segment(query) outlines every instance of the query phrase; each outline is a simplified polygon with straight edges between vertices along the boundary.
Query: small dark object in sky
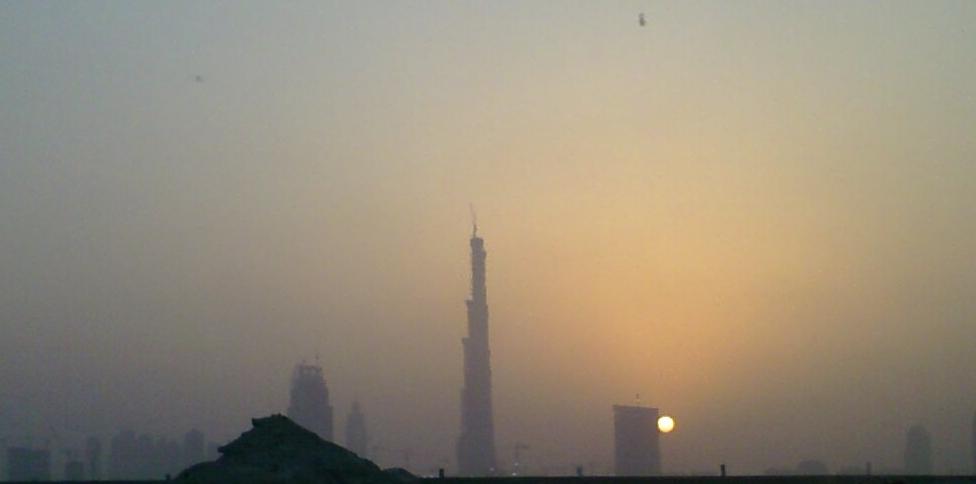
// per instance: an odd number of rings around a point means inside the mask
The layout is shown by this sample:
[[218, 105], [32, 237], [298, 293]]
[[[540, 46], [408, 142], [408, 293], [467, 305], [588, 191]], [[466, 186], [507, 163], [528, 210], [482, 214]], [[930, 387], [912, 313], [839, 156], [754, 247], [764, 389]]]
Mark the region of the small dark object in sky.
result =
[[200, 83], [201, 83], [205, 80], [204, 79], [202, 75], [196, 75], [194, 78], [195, 82]]
[[639, 25], [642, 26], [642, 27], [646, 25], [645, 13], [640, 13], [639, 16], [638, 21], [639, 19]]

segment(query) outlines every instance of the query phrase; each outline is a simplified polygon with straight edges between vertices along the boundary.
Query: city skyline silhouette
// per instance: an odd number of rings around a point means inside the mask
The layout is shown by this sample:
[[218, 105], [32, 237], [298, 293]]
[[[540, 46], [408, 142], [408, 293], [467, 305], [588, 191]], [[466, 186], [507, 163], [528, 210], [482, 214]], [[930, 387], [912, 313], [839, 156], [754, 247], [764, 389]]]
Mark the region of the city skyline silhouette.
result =
[[976, 399], [976, 144], [976, 5], [970, 2], [717, 1], [470, 3], [117, 3], [82, 3], [15, 2], [0, 4], [0, 434], [0, 449], [49, 449], [54, 475], [64, 474], [66, 461], [84, 462], [88, 437], [99, 439], [105, 477], [112, 437], [126, 429], [172, 450], [192, 428], [205, 435], [205, 455], [248, 429], [253, 418], [288, 412], [294, 365], [315, 360], [327, 385], [334, 437], [342, 444], [348, 411], [359, 401], [368, 429], [367, 455], [383, 467], [407, 467], [418, 474], [457, 473], [466, 338], [472, 273], [469, 202], [476, 204], [490, 264], [490, 381], [495, 467], [549, 475], [605, 475], [614, 472], [613, 406], [640, 403], [674, 416], [676, 431], [660, 436], [662, 474], [717, 474], [722, 463], [732, 475], [868, 468], [877, 475], [904, 470], [909, 428], [919, 425], [929, 434], [932, 473], [947, 474], [973, 470]]

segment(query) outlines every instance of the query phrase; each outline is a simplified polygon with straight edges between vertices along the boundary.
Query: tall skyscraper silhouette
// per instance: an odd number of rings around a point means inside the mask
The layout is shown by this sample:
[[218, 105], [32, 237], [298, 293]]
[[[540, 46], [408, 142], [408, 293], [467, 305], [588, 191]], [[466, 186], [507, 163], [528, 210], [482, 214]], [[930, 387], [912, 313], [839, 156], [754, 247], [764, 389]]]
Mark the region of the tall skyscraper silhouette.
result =
[[365, 422], [365, 418], [362, 412], [358, 401], [354, 401], [350, 412], [346, 420], [345, 431], [345, 438], [346, 448], [354, 452], [361, 457], [365, 457], [368, 446], [368, 436]]
[[657, 408], [636, 406], [614, 405], [614, 450], [615, 472], [616, 476], [653, 476], [660, 475], [661, 471], [660, 439], [657, 424], [659, 413]]
[[467, 307], [468, 336], [462, 339], [464, 363], [464, 384], [461, 394], [461, 432], [457, 445], [458, 470], [462, 476], [485, 476], [495, 473], [495, 451], [488, 323], [488, 312], [485, 276], [486, 272], [484, 242], [477, 234], [477, 227], [475, 223], [470, 241], [472, 274], [471, 283], [471, 298], [466, 301]]
[[333, 441], [333, 423], [332, 408], [329, 401], [329, 393], [323, 376], [322, 367], [315, 365], [302, 364], [296, 366], [293, 374], [288, 412], [288, 416], [297, 424], [315, 433], [324, 440]]

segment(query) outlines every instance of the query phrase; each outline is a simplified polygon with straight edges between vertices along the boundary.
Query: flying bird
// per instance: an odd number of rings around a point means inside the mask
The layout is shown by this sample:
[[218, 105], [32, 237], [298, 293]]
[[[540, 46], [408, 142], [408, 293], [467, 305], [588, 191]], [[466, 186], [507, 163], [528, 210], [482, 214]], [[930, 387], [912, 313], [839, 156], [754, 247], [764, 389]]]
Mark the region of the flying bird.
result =
[[638, 18], [639, 24], [642, 27], [646, 25], [646, 22], [645, 15], [642, 11], [642, 13], [640, 13]]
[[200, 83], [201, 83], [205, 80], [204, 79], [202, 75], [196, 75], [194, 78], [195, 82]]

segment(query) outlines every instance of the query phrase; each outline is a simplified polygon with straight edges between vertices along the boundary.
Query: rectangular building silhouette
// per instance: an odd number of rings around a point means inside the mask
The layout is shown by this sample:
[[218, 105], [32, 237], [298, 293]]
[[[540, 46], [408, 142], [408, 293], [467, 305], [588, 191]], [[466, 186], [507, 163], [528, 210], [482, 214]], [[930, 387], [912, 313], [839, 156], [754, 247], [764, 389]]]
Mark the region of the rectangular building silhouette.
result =
[[661, 474], [661, 461], [659, 435], [657, 424], [659, 413], [657, 408], [634, 406], [614, 405], [614, 443], [615, 475], [620, 476], [656, 476]]
[[26, 448], [12, 447], [7, 450], [7, 479], [10, 481], [47, 481], [51, 479], [51, 465], [50, 452], [47, 450], [37, 450]]

